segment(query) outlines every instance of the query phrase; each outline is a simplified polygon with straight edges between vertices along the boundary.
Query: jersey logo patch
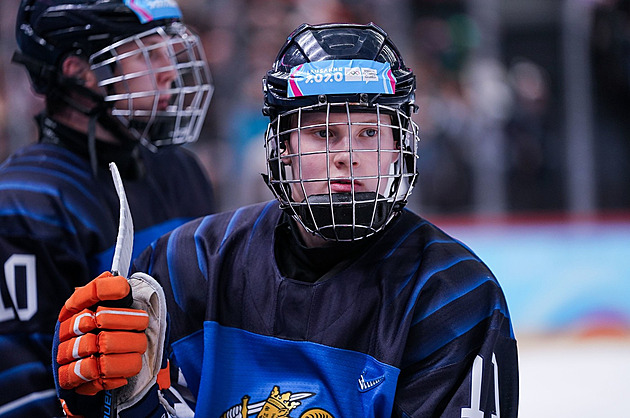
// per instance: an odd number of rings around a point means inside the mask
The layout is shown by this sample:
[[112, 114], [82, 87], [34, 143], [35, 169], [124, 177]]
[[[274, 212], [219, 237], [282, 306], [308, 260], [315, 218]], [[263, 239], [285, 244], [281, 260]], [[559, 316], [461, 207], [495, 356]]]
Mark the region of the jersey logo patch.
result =
[[367, 369], [364, 369], [360, 376], [358, 380], [358, 390], [361, 392], [366, 392], [373, 389], [378, 386], [385, 381], [385, 374], [374, 378], [366, 378], [367, 373]]
[[[287, 392], [281, 393], [278, 386], [274, 386], [268, 398], [265, 400], [249, 404], [250, 398], [248, 395], [243, 396], [240, 404], [235, 405], [221, 415], [221, 418], [226, 418], [239, 417], [243, 418], [252, 417], [277, 418], [284, 417], [291, 418], [289, 414], [301, 404], [300, 400], [314, 396], [316, 393], [306, 392], [301, 392], [297, 393]], [[303, 412], [299, 417], [302, 418], [335, 418], [333, 415], [321, 408], [312, 408]]]

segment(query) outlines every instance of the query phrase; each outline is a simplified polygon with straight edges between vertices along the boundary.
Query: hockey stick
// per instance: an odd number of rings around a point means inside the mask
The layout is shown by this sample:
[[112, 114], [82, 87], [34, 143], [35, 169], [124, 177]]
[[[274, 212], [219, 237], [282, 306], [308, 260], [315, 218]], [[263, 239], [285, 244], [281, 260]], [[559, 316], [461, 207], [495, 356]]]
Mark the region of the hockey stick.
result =
[[112, 162], [109, 166], [117, 193], [119, 198], [120, 206], [119, 228], [111, 269], [112, 274], [117, 275], [123, 275], [125, 278], [128, 274], [131, 263], [131, 258], [133, 249], [134, 229], [133, 221], [122, 181], [116, 164]]
[[[112, 262], [111, 273], [114, 275], [120, 275], [127, 277], [130, 267], [133, 248], [134, 232], [134, 227], [132, 218], [121, 177], [116, 164], [112, 162], [109, 166], [120, 204], [119, 221], [118, 233]], [[102, 418], [117, 418], [117, 404], [114, 390], [106, 390], [104, 394], [104, 400]], [[126, 298], [131, 303], [133, 298]]]

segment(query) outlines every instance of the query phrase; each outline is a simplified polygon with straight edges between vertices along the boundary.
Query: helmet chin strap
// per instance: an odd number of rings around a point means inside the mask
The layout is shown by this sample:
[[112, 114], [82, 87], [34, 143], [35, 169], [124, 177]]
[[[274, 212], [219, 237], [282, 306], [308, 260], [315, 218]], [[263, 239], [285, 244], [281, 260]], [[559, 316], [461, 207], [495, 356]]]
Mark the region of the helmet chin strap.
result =
[[96, 122], [98, 117], [97, 115], [93, 115], [89, 117], [88, 126], [88, 149], [92, 171], [95, 175], [97, 171], [96, 145], [96, 137], [95, 133], [96, 127]]
[[[91, 167], [94, 174], [97, 174], [98, 163], [96, 152], [96, 129], [97, 123], [112, 134], [116, 138], [121, 141], [136, 141], [136, 139], [123, 125], [119, 120], [110, 114], [111, 105], [107, 104], [101, 95], [84, 86], [81, 79], [70, 77], [61, 76], [59, 82], [60, 88], [56, 89], [55, 94], [70, 107], [88, 117], [87, 135], [88, 139], [88, 149]], [[91, 108], [86, 106], [67, 94], [70, 90], [92, 101], [95, 105]]]

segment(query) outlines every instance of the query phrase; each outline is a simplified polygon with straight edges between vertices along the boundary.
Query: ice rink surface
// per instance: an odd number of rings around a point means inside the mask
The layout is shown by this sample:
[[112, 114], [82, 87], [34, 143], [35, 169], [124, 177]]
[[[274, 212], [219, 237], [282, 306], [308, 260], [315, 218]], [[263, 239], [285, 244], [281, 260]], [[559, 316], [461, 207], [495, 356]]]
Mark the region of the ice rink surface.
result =
[[584, 339], [575, 337], [519, 338], [520, 372], [520, 397], [519, 418], [621, 418], [630, 417], [630, 336], [625, 337], [601, 337]]

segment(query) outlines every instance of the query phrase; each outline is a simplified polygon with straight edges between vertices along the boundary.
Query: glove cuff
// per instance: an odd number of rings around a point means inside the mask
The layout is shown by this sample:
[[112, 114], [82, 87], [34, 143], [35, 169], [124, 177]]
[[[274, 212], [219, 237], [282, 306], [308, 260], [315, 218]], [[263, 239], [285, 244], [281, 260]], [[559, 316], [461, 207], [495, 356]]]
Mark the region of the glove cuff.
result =
[[142, 357], [142, 371], [137, 375], [130, 378], [127, 385], [117, 390], [118, 411], [123, 411], [143, 399], [157, 380], [157, 377], [162, 365], [167, 326], [167, 310], [164, 292], [160, 284], [150, 276], [144, 273], [136, 272], [129, 279], [134, 300], [132, 305], [132, 309], [140, 309], [146, 311], [149, 315], [149, 324], [145, 332], [148, 342], [147, 349]]

